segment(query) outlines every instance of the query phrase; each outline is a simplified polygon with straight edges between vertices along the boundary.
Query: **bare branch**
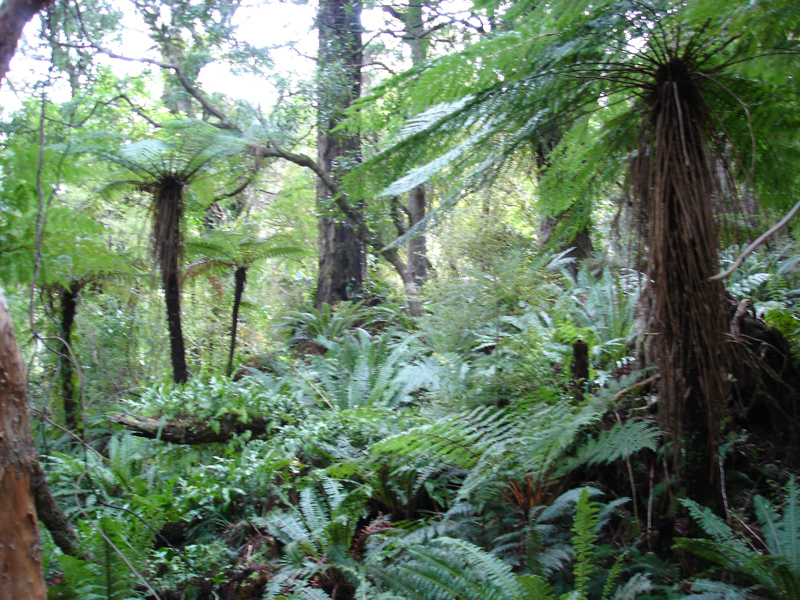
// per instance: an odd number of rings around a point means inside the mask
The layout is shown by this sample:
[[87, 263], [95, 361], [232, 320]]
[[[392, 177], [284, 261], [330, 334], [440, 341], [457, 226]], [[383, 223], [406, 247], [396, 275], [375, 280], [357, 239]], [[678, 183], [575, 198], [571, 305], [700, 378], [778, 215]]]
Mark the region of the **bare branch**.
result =
[[734, 262], [730, 268], [720, 273], [709, 278], [709, 281], [722, 279], [733, 273], [743, 262], [747, 257], [772, 235], [782, 229], [797, 213], [800, 209], [800, 202], [798, 202], [779, 222], [763, 234], [748, 247]]

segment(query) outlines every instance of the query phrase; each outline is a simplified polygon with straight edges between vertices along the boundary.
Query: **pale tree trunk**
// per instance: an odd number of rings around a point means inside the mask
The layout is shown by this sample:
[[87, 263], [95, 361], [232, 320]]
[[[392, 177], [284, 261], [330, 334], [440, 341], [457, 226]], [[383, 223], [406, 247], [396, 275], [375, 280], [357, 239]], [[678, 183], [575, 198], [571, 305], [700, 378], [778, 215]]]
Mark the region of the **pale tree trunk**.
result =
[[41, 544], [32, 485], [36, 479], [36, 462], [26, 405], [26, 381], [24, 365], [16, 341], [10, 317], [2, 291], [0, 291], [0, 508], [0, 590], [0, 598], [35, 600], [47, 598], [41, 560]]
[[[343, 112], [360, 96], [362, 52], [361, 2], [348, 0], [321, 0], [317, 17], [319, 36], [318, 70], [318, 164], [337, 181], [347, 169], [347, 163], [360, 161], [360, 137], [346, 132], [331, 132], [343, 119]], [[364, 244], [349, 221], [334, 213], [330, 191], [322, 180], [317, 183], [319, 266], [316, 299], [317, 305], [353, 299], [360, 296], [366, 274], [366, 257]]]
[[[423, 18], [423, 2], [416, 1], [402, 7], [384, 7], [385, 11], [402, 23], [404, 38], [411, 52], [412, 64], [416, 67], [425, 61], [429, 44], [428, 35]], [[421, 317], [422, 311], [418, 297], [419, 291], [427, 280], [429, 263], [427, 257], [427, 244], [424, 232], [407, 241], [407, 268], [408, 280], [404, 279], [404, 285], [409, 297], [409, 305], [412, 315]], [[402, 228], [403, 231], [411, 228], [423, 220], [427, 211], [426, 189], [423, 184], [409, 191], [406, 215], [408, 219], [408, 228]]]
[[52, 0], [4, 0], [0, 6], [0, 85], [9, 69], [9, 64], [15, 52], [24, 27], [33, 17], [37, 13], [49, 4]]
[[[422, 2], [409, 2], [404, 21], [406, 36], [406, 40], [411, 50], [413, 66], [421, 65], [426, 59], [428, 43], [426, 39], [422, 12]], [[409, 240], [407, 247], [408, 263], [408, 270], [414, 284], [413, 289], [415, 296], [427, 280], [427, 270], [428, 266], [426, 236], [421, 232], [419, 235]], [[422, 221], [426, 214], [427, 209], [425, 185], [420, 185], [409, 192], [408, 200], [409, 222], [410, 228]], [[412, 297], [410, 303], [411, 312], [416, 316], [421, 316], [422, 312], [419, 300]]]

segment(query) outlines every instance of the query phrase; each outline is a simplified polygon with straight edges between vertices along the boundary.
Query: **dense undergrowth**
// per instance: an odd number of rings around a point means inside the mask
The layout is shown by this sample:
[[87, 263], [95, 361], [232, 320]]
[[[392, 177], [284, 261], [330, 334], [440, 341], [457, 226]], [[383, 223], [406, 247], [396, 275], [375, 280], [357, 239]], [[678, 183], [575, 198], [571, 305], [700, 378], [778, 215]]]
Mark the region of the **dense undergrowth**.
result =
[[[727, 440], [719, 449], [725, 503], [723, 515], [699, 506], [672, 484], [665, 457], [669, 451], [656, 419], [655, 372], [638, 368], [636, 308], [640, 283], [635, 271], [584, 266], [573, 279], [562, 256], [541, 256], [517, 251], [500, 254], [495, 263], [440, 279], [427, 288], [426, 316], [412, 321], [403, 307], [386, 302], [297, 310], [283, 318], [284, 343], [271, 353], [247, 359], [232, 379], [210, 374], [197, 376], [184, 385], [157, 383], [119, 393], [113, 404], [89, 409], [85, 447], [56, 430], [40, 428], [39, 443], [50, 485], [77, 526], [84, 557], [65, 556], [45, 537], [45, 561], [53, 598], [228, 598], [486, 600], [671, 598], [720, 599], [800, 597], [800, 490], [791, 475], [792, 458], [764, 436], [765, 421], [753, 418], [754, 431], [748, 430], [747, 406], [731, 403]], [[729, 285], [732, 295], [752, 302], [752, 319], [778, 328], [797, 354], [796, 270], [787, 250], [751, 256]], [[149, 439], [109, 424], [109, 416], [121, 413], [218, 432], [232, 420], [244, 426], [225, 443], [187, 445]], [[573, 351], [579, 340], [588, 345], [588, 378], [576, 378]], [[263, 427], [249, 431], [246, 425], [261, 420]]]

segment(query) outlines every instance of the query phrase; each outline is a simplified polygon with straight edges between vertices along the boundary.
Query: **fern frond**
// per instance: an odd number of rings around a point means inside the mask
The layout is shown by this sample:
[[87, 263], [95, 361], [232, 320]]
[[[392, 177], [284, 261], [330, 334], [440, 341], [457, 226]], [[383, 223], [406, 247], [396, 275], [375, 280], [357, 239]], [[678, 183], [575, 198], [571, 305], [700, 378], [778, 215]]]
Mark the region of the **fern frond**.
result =
[[609, 430], [601, 431], [596, 439], [591, 440], [581, 448], [580, 455], [576, 457], [575, 466], [586, 464], [592, 466], [600, 464], [608, 464], [620, 459], [628, 457], [646, 448], [656, 450], [661, 433], [657, 425], [651, 421], [634, 421], [630, 420], [622, 424], [617, 423]]

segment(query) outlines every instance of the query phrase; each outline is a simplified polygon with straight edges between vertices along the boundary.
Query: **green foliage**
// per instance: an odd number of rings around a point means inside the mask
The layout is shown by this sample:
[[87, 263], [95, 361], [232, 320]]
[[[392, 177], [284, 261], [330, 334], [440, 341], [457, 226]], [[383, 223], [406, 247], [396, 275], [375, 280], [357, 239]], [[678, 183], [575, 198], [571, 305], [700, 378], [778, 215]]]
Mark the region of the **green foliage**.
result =
[[[589, 347], [592, 364], [601, 369], [612, 370], [624, 363], [630, 354], [636, 335], [636, 313], [639, 301], [640, 274], [626, 270], [614, 271], [607, 267], [595, 274], [585, 266], [578, 270], [576, 279], [564, 276], [565, 293], [558, 299], [555, 311], [559, 340], [571, 344], [581, 338]], [[605, 372], [597, 383], [604, 386], [608, 376]]]
[[706, 596], [710, 598], [728, 598], [738, 594], [742, 597], [765, 597], [786, 600], [797, 597], [800, 592], [800, 490], [794, 478], [787, 483], [783, 511], [780, 515], [763, 496], [756, 496], [754, 503], [758, 520], [764, 535], [765, 551], [759, 551], [741, 534], [734, 531], [723, 521], [709, 510], [688, 499], [683, 501], [693, 517], [711, 539], [677, 539], [676, 545], [720, 566], [729, 571], [756, 584], [756, 589], [731, 589], [720, 592], [707, 582], [693, 585], [693, 591], [706, 592], [717, 592], [717, 596]]
[[310, 372], [316, 381], [309, 383], [310, 388], [321, 401], [330, 407], [341, 409], [362, 406], [395, 406], [412, 402], [415, 393], [425, 389], [437, 373], [426, 368], [426, 363], [415, 362], [419, 352], [413, 336], [397, 336], [396, 332], [390, 331], [372, 336], [362, 329], [356, 329], [354, 333], [343, 338], [341, 342], [330, 342], [325, 357], [312, 357]]
[[125, 400], [124, 405], [131, 413], [146, 416], [158, 416], [168, 420], [190, 417], [199, 421], [214, 422], [225, 416], [235, 415], [241, 422], [247, 422], [253, 417], [267, 414], [279, 418], [290, 418], [299, 410], [297, 393], [289, 381], [262, 374], [259, 378], [248, 378], [239, 383], [226, 378], [211, 377], [207, 379], [193, 378], [185, 384], [160, 384], [144, 390], [138, 397]]
[[[487, 406], [441, 416], [432, 411], [427, 423], [386, 439], [372, 448], [373, 456], [387, 455], [401, 457], [406, 461], [432, 460], [443, 466], [460, 469], [467, 473], [459, 489], [458, 498], [469, 498], [473, 502], [485, 501], [497, 495], [507, 484], [508, 478], [520, 480], [529, 475], [536, 483], [545, 484], [562, 467], [570, 462], [567, 453], [584, 427], [598, 422], [607, 409], [603, 400], [594, 399], [584, 405], [576, 407], [563, 402], [550, 406], [544, 403], [522, 403], [510, 409], [499, 409]], [[629, 426], [609, 431], [587, 456], [586, 461], [609, 462], [630, 455], [645, 447], [653, 447], [655, 432], [648, 427]], [[624, 379], [617, 385], [624, 386], [628, 381]], [[604, 393], [609, 396], [614, 392], [612, 388]]]
[[267, 528], [276, 538], [285, 544], [283, 560], [278, 571], [269, 583], [266, 598], [276, 598], [280, 594], [288, 592], [295, 597], [300, 595], [301, 590], [309, 593], [311, 579], [316, 578], [318, 582], [316, 587], [349, 584], [355, 587], [361, 584], [369, 585], [359, 571], [355, 557], [352, 552], [357, 523], [365, 516], [364, 504], [367, 496], [364, 489], [346, 491], [340, 482], [330, 479], [322, 479], [321, 484], [323, 494], [315, 487], [305, 487], [300, 490], [300, 499], [297, 507], [293, 507], [287, 512], [275, 511], [267, 519]]
[[592, 561], [597, 534], [593, 531], [597, 528], [599, 508], [589, 498], [589, 491], [584, 489], [579, 496], [576, 506], [576, 515], [572, 530], [575, 534], [573, 540], [576, 562], [574, 570], [575, 576], [575, 589], [580, 599], [585, 600], [590, 579], [596, 568]]
[[285, 326], [290, 345], [297, 345], [304, 341], [318, 342], [322, 344], [338, 341], [351, 328], [359, 321], [358, 312], [362, 303], [342, 302], [334, 308], [324, 302], [320, 309], [310, 308], [306, 311], [294, 311], [285, 317]]
[[197, 256], [184, 270], [183, 277], [187, 279], [198, 276], [228, 273], [240, 267], [248, 268], [258, 261], [274, 258], [295, 258], [308, 256], [308, 251], [301, 247], [292, 244], [283, 236], [260, 237], [251, 233], [240, 233], [214, 229], [207, 232], [202, 236], [186, 240], [187, 250]]
[[[373, 569], [379, 579], [402, 596], [410, 600], [421, 600], [471, 598], [489, 598], [495, 600], [554, 600], [559, 598], [541, 575], [515, 574], [511, 566], [479, 547], [466, 541], [447, 537], [440, 537], [425, 545], [410, 545], [402, 549], [403, 559], [387, 567]], [[586, 600], [589, 580], [595, 569], [597, 530], [601, 523], [597, 504], [589, 500], [590, 490], [584, 489], [568, 493], [575, 506], [573, 549], [576, 560], [573, 570], [575, 589], [560, 596], [561, 600], [576, 599]], [[632, 598], [651, 589], [646, 577], [634, 576], [627, 584], [616, 588], [615, 599]], [[602, 599], [610, 598], [620, 572], [618, 560], [608, 575]], [[552, 515], [559, 509], [554, 502]]]

